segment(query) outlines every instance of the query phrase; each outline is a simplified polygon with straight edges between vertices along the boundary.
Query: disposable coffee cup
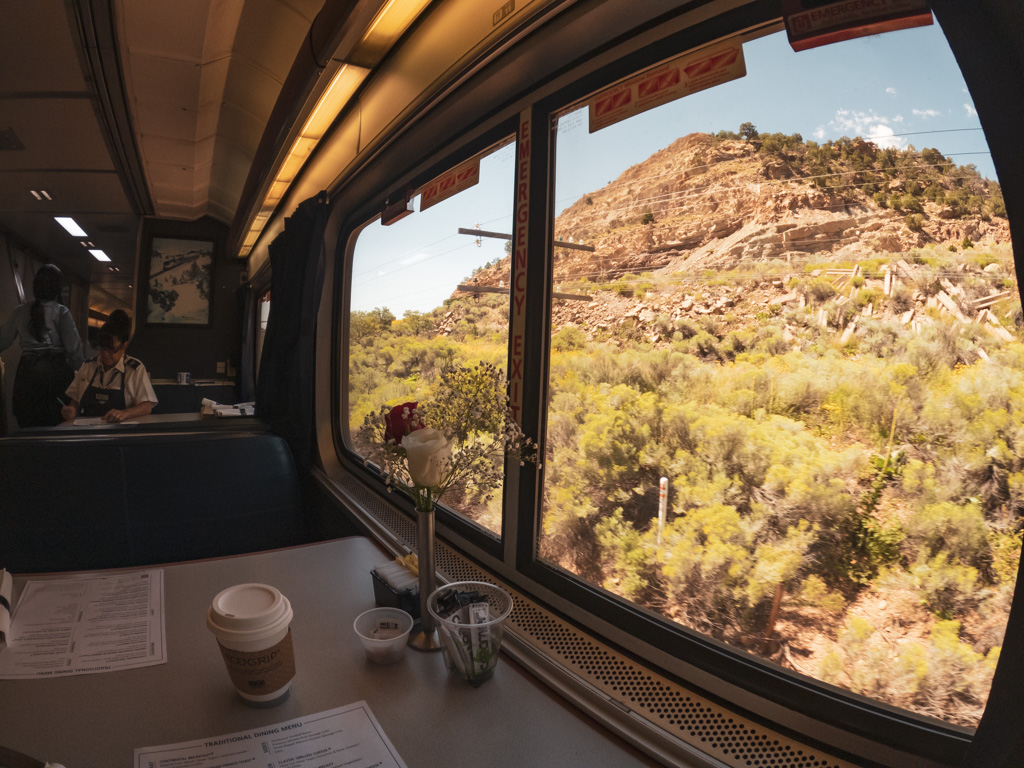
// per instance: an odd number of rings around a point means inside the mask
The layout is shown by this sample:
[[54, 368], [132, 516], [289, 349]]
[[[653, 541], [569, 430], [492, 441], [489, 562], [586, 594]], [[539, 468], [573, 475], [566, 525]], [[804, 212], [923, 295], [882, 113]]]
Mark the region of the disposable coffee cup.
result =
[[190, 384], [190, 372], [177, 372], [177, 383], [180, 385], [185, 385]]
[[218, 593], [213, 599], [207, 613], [207, 626], [216, 638], [230, 678], [242, 699], [255, 706], [275, 706], [288, 697], [295, 672], [295, 662], [290, 624], [293, 614], [289, 601], [278, 589], [264, 584], [251, 583], [232, 586]]

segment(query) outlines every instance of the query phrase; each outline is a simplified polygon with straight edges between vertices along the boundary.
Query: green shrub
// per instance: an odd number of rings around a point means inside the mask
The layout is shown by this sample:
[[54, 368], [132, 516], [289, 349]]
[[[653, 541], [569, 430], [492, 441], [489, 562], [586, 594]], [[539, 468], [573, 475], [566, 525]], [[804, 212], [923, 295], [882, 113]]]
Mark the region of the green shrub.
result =
[[838, 592], [830, 591], [825, 583], [819, 576], [812, 574], [805, 579], [801, 585], [796, 600], [801, 603], [821, 610], [828, 614], [839, 615], [845, 610], [846, 602], [842, 595]]
[[584, 349], [587, 341], [585, 333], [579, 327], [570, 325], [562, 328], [555, 332], [552, 337], [552, 348], [556, 351], [562, 352], [580, 350]]
[[927, 560], [919, 561], [910, 570], [920, 591], [922, 603], [937, 616], [944, 619], [951, 619], [956, 616], [962, 616], [977, 603], [978, 571], [973, 567], [950, 562], [947, 552], [942, 552]]
[[955, 621], [938, 621], [933, 627], [927, 640], [892, 646], [865, 618], [853, 617], [824, 658], [818, 672], [822, 680], [886, 702], [959, 725], [976, 724], [987, 698], [999, 651], [994, 649], [984, 656], [959, 639], [960, 623]]
[[943, 552], [951, 563], [980, 566], [990, 561], [991, 557], [988, 544], [986, 523], [980, 507], [975, 503], [960, 505], [947, 501], [927, 505], [913, 514], [905, 525], [908, 536], [925, 558], [931, 559]]

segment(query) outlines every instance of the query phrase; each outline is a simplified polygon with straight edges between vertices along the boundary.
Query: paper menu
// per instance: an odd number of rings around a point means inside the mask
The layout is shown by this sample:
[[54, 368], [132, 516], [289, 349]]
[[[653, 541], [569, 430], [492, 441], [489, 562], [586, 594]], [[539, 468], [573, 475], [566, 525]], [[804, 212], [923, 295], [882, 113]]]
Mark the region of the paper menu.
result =
[[149, 570], [111, 575], [84, 575], [60, 579], [26, 581], [12, 617], [6, 647], [0, 649], [0, 679], [26, 679], [97, 673], [166, 663], [166, 638], [164, 608], [163, 570]]
[[117, 423], [109, 423], [105, 421], [103, 417], [76, 417], [73, 422], [74, 426], [114, 427], [122, 425], [138, 424], [138, 421], [128, 420]]
[[345, 766], [349, 768], [407, 768], [364, 700], [347, 706], [252, 730], [162, 746], [135, 749], [135, 768], [234, 768], [238, 766], [257, 766], [261, 768], [319, 768], [323, 766]]

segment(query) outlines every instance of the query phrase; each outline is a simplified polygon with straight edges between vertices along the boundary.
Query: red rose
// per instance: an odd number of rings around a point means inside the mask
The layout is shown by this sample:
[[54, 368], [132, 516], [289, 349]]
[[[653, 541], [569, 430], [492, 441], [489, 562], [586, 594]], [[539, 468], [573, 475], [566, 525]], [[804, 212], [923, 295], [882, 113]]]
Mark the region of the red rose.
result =
[[418, 402], [407, 402], [391, 408], [385, 419], [385, 441], [394, 440], [396, 444], [401, 444], [403, 437], [413, 431], [421, 429], [425, 426], [415, 414]]

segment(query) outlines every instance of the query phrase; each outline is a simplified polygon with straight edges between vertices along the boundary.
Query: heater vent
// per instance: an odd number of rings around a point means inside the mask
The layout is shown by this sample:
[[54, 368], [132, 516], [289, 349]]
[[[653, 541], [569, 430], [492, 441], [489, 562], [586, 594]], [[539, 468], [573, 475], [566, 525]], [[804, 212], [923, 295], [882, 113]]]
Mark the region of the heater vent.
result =
[[[520, 643], [558, 663], [573, 677], [583, 683], [581, 689], [597, 692], [628, 707], [631, 712], [651, 726], [659, 741], [656, 757], [664, 761], [666, 753], [676, 755], [679, 765], [694, 765], [695, 752], [705, 756], [704, 764], [745, 768], [854, 768], [854, 764], [835, 758], [738, 715], [646, 667], [554, 615], [494, 577], [439, 541], [435, 547], [435, 563], [446, 581], [476, 580], [499, 584], [513, 596], [514, 606], [506, 631], [513, 636], [510, 651], [528, 667], [529, 661], [513, 650]], [[388, 530], [413, 551], [416, 547], [416, 526], [412, 521], [360, 484], [351, 481], [344, 489], [348, 502]], [[604, 723], [644, 750], [651, 739], [650, 730], [639, 740], [629, 729], [603, 719]]]

